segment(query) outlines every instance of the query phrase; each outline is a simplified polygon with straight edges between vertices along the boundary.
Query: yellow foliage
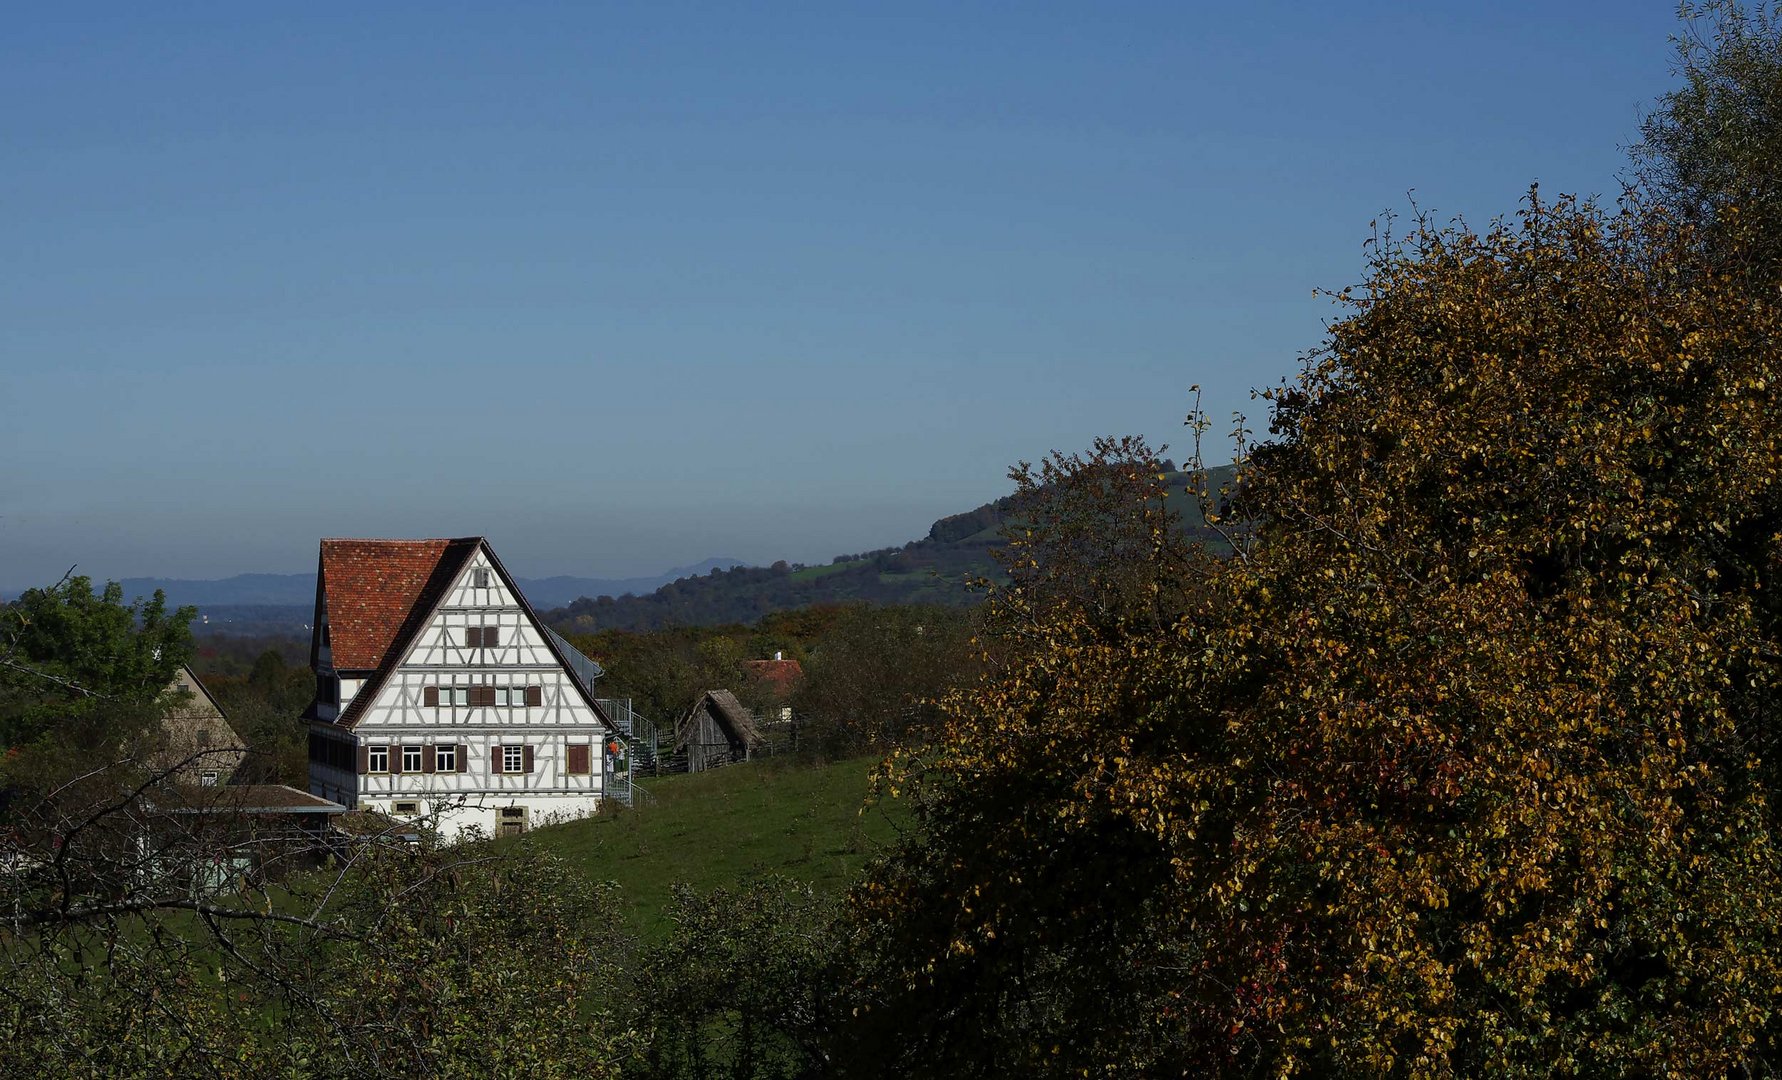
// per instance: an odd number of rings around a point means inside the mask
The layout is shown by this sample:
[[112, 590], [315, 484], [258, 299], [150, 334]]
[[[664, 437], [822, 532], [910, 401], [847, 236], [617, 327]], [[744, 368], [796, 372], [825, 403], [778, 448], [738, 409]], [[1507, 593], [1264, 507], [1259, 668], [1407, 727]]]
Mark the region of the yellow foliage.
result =
[[[887, 1031], [969, 1027], [972, 1044], [948, 1043], [935, 1073], [981, 1061], [1018, 1075], [1239, 1073], [1401, 1075], [1724, 1074], [1773, 1051], [1782, 978], [1782, 872], [1773, 841], [1778, 758], [1776, 569], [1782, 565], [1782, 427], [1776, 294], [1699, 264], [1691, 235], [1649, 209], [1542, 203], [1532, 195], [1519, 218], [1482, 233], [1426, 228], [1374, 247], [1372, 274], [1296, 384], [1271, 393], [1276, 440], [1257, 452], [1218, 511], [1235, 556], [1177, 550], [1156, 526], [1155, 455], [1133, 441], [1047, 464], [1057, 514], [1034, 519], [1016, 554], [1029, 569], [996, 597], [987, 677], [949, 700], [938, 739], [890, 766], [888, 782], [918, 792], [926, 831], [856, 894], [857, 913], [911, 993], [878, 1004]], [[1093, 559], [1072, 563], [1089, 521], [1107, 528]]]

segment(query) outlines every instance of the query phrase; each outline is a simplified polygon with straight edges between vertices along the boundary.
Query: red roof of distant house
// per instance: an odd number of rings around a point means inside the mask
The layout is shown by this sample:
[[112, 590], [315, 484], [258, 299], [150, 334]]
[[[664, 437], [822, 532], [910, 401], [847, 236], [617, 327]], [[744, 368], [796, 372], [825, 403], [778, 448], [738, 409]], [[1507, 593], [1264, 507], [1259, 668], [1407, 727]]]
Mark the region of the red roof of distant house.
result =
[[743, 666], [752, 678], [768, 687], [780, 698], [789, 697], [803, 677], [802, 667], [797, 660], [777, 660], [766, 659], [745, 661]]
[[449, 586], [466, 559], [476, 550], [481, 538], [401, 540], [326, 539], [321, 541], [320, 587], [326, 594], [333, 661], [336, 670], [369, 670], [381, 667], [394, 645], [404, 638], [405, 622], [430, 612], [440, 593]]

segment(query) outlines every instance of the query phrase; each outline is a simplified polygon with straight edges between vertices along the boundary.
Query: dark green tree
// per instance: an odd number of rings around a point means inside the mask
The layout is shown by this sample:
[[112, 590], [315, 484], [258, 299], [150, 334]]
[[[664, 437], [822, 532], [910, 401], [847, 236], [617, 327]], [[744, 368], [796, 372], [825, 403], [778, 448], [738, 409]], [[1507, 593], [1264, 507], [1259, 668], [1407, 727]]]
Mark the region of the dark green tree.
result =
[[13, 759], [15, 773], [37, 773], [47, 761], [119, 752], [132, 740], [149, 733], [166, 705], [166, 690], [193, 651], [189, 625], [196, 609], [186, 607], [169, 611], [163, 593], [125, 605], [120, 585], [111, 582], [97, 593], [88, 577], [72, 576], [49, 588], [30, 590], [0, 611], [0, 745], [19, 752]]
[[[1681, 218], [1702, 228], [1707, 247], [1725, 256], [1734, 250], [1753, 264], [1750, 271], [1762, 278], [1782, 259], [1782, 22], [1769, 2], [1749, 8], [1733, 0], [1684, 5], [1684, 25], [1675, 38], [1677, 53], [1675, 72], [1682, 85], [1663, 96], [1642, 125], [1642, 140], [1634, 149], [1637, 174], [1644, 186]], [[1734, 246], [1714, 243], [1734, 230], [1743, 236]], [[1749, 242], [1758, 235], [1769, 238], [1761, 243]]]

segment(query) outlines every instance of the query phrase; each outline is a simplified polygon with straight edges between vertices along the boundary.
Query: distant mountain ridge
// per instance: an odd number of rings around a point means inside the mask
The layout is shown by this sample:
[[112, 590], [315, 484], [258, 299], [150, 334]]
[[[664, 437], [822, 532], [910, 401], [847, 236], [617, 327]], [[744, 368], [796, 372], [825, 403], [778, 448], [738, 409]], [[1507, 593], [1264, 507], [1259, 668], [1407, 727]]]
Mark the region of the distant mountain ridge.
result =
[[[164, 591], [171, 606], [193, 605], [199, 607], [278, 607], [299, 606], [314, 609], [316, 579], [313, 573], [284, 574], [248, 573], [221, 579], [198, 580], [154, 578], [127, 578], [120, 581], [126, 599], [150, 596], [157, 590]], [[645, 594], [679, 579], [709, 573], [713, 568], [724, 570], [747, 564], [735, 558], [712, 558], [687, 566], [677, 567], [653, 576], [618, 579], [590, 578], [561, 575], [544, 578], [517, 578], [517, 583], [533, 606], [542, 608], [561, 606], [583, 596]]]
[[[936, 519], [924, 537], [901, 545], [836, 557], [828, 564], [807, 566], [780, 561], [769, 567], [751, 566], [735, 559], [713, 558], [648, 578], [604, 579], [558, 576], [516, 581], [544, 620], [565, 631], [626, 630], [752, 622], [767, 613], [835, 603], [968, 605], [980, 595], [966, 588], [969, 580], [1002, 576], [992, 553], [1002, 542], [1001, 529], [1015, 509], [1015, 498], [1008, 495], [966, 512]], [[127, 600], [163, 589], [170, 604], [199, 607], [199, 632], [284, 637], [306, 634], [314, 603], [314, 574], [244, 574], [220, 580], [133, 578], [121, 582]], [[1222, 542], [1201, 520], [1198, 508], [1189, 500], [1176, 504], [1177, 526], [1218, 549]], [[1214, 488], [1233, 479], [1232, 465], [1207, 469], [1207, 480]], [[1179, 492], [1190, 476], [1169, 466], [1165, 484]]]
[[[120, 582], [126, 601], [152, 596], [157, 589], [164, 592], [171, 607], [190, 605], [199, 608], [199, 618], [193, 627], [201, 632], [253, 635], [293, 636], [305, 634], [314, 609], [316, 583], [315, 574], [246, 573], [220, 579], [124, 578]], [[516, 580], [529, 601], [540, 610], [561, 607], [585, 596], [627, 596], [648, 594], [675, 581], [747, 565], [740, 559], [715, 557], [646, 577], [610, 579], [560, 575], [543, 578], [520, 578]], [[0, 593], [0, 601], [17, 595], [25, 589], [17, 588]]]
[[[767, 613], [835, 603], [970, 605], [982, 596], [966, 586], [973, 579], [999, 579], [1003, 574], [992, 552], [1003, 544], [1002, 528], [1018, 511], [1015, 497], [1006, 496], [967, 512], [943, 517], [932, 524], [926, 536], [903, 545], [834, 558], [828, 565], [806, 566], [779, 562], [770, 567], [742, 567], [676, 580], [650, 593], [623, 597], [589, 594], [558, 610], [541, 610], [541, 616], [563, 631], [648, 630], [679, 626], [751, 623]], [[1198, 507], [1190, 499], [1175, 503], [1173, 515], [1180, 529], [1219, 550], [1221, 539], [1204, 525]], [[1207, 469], [1207, 481], [1215, 488], [1234, 477], [1231, 465]], [[1180, 492], [1192, 478], [1169, 465], [1165, 485]]]

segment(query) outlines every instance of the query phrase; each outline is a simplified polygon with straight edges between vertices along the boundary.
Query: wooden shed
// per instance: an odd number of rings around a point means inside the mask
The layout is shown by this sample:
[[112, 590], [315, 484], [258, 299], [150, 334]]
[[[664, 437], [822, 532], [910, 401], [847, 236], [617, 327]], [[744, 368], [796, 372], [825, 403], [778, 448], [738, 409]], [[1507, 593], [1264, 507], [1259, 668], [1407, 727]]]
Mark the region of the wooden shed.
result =
[[677, 727], [675, 750], [677, 757], [684, 751], [687, 771], [696, 772], [748, 759], [760, 737], [754, 717], [729, 690], [707, 690]]

